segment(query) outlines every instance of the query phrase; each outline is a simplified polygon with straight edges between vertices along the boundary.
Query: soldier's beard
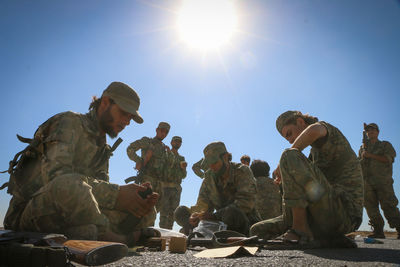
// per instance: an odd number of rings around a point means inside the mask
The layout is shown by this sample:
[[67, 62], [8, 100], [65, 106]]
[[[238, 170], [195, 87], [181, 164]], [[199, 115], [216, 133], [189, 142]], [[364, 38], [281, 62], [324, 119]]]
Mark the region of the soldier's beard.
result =
[[215, 176], [218, 178], [222, 176], [225, 172], [227, 168], [224, 162], [220, 169], [216, 172], [214, 172]]
[[173, 148], [177, 150], [180, 148], [180, 145], [172, 145]]
[[117, 137], [118, 133], [115, 132], [112, 126], [112, 124], [114, 121], [110, 111], [111, 107], [111, 105], [100, 115], [99, 119], [99, 123], [100, 127], [105, 133], [109, 135], [110, 138], [114, 138]]

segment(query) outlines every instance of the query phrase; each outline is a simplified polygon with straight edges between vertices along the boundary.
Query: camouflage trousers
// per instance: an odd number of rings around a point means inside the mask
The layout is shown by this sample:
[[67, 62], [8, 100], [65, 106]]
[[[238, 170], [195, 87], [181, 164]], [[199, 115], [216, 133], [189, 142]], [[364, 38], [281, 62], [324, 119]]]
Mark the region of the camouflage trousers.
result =
[[[221, 209], [214, 213], [216, 219], [223, 222], [227, 225], [227, 229], [241, 233], [247, 235], [249, 231], [250, 223], [248, 216], [237, 207], [231, 205]], [[176, 221], [179, 225], [183, 227], [187, 227], [189, 223], [189, 214], [181, 214], [187, 216], [180, 218], [175, 211], [175, 217]], [[181, 210], [190, 210], [187, 206], [179, 206], [176, 211]]]
[[348, 233], [355, 230], [354, 225], [343, 204], [340, 198], [337, 197], [332, 187], [327, 180], [324, 174], [297, 149], [288, 149], [283, 152], [280, 161], [280, 167], [282, 180], [283, 196], [283, 205], [282, 207], [283, 215], [275, 218], [259, 222], [253, 225], [250, 230], [250, 235], [257, 235], [262, 238], [269, 239], [279, 236], [288, 230], [292, 224], [292, 215], [291, 208], [294, 207], [306, 208], [308, 222], [315, 238], [324, 238], [335, 235]]
[[263, 220], [274, 218], [281, 215], [282, 213], [282, 200], [280, 197], [279, 199], [275, 198], [271, 198], [267, 199], [264, 199], [263, 204], [265, 205], [257, 205], [257, 210]]
[[180, 185], [175, 186], [177, 187], [164, 187], [163, 190], [163, 196], [160, 209], [160, 221], [159, 225], [161, 228], [172, 229], [174, 221], [174, 213], [175, 209], [179, 206], [181, 193], [182, 190]]
[[[60, 233], [64, 234], [70, 238], [94, 240], [108, 229], [116, 233], [121, 233], [118, 228], [118, 224], [129, 214], [123, 212], [99, 207], [98, 203], [92, 191], [92, 187], [86, 182], [84, 176], [73, 174], [60, 176], [54, 179], [35, 193], [26, 206], [22, 213], [19, 224], [19, 230], [26, 231]], [[132, 226], [132, 231], [149, 226], [153, 217], [155, 217], [155, 212], [146, 216], [141, 219], [138, 225]], [[109, 194], [114, 196], [114, 203], [116, 198], [115, 192]]]
[[366, 209], [368, 215], [370, 219], [370, 225], [374, 227], [374, 229], [383, 229], [384, 225], [384, 221], [380, 213], [379, 209], [379, 205], [380, 205], [385, 217], [387, 220], [391, 228], [396, 228], [399, 232], [400, 228], [400, 214], [398, 206], [397, 208], [398, 202], [393, 187], [393, 183], [380, 184], [376, 184], [372, 185], [365, 181], [364, 186], [365, 193], [364, 194], [364, 205]]

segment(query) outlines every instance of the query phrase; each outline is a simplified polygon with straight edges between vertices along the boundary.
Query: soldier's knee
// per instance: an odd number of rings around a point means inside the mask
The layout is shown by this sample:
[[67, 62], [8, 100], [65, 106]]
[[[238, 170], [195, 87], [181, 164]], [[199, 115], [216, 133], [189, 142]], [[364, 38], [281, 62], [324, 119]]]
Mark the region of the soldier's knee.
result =
[[190, 215], [191, 217], [191, 212], [189, 208], [185, 206], [180, 206], [176, 208], [174, 212], [174, 219], [177, 223], [179, 225], [183, 227], [187, 225], [189, 221]]
[[281, 156], [280, 161], [280, 166], [285, 165], [286, 162], [301, 158], [302, 159], [305, 157], [303, 153], [299, 150], [295, 148], [287, 148], [289, 149], [285, 149]]
[[261, 231], [260, 230], [260, 223], [262, 222], [259, 222], [254, 224], [250, 227], [249, 234], [250, 236], [254, 236], [255, 235], [260, 236]]

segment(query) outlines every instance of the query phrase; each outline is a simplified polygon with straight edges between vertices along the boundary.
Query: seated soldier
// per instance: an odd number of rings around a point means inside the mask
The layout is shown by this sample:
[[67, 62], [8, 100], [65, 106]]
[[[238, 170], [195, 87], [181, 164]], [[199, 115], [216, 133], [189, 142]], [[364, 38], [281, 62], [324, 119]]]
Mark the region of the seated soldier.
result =
[[280, 192], [279, 186], [275, 184], [273, 179], [269, 177], [270, 166], [266, 161], [260, 160], [253, 160], [250, 167], [256, 180], [257, 189], [256, 204], [256, 208], [260, 215], [262, 220], [264, 220], [276, 217], [282, 214], [282, 198]]
[[[290, 243], [305, 244], [312, 244], [315, 239], [322, 241], [340, 240], [344, 245], [349, 244], [344, 234], [357, 230], [362, 221], [363, 193], [363, 182], [360, 165], [356, 155], [344, 135], [335, 127], [312, 116], [304, 115], [298, 111], [286, 111], [277, 118], [276, 125], [278, 132], [293, 145], [284, 151], [281, 157], [280, 162], [275, 172], [277, 182], [282, 184], [283, 192], [283, 202], [285, 206], [283, 216], [260, 222], [252, 226], [250, 231], [252, 235], [257, 235], [262, 238], [269, 239], [284, 233], [283, 240]], [[310, 155], [308, 159], [301, 151], [311, 145]]]
[[175, 212], [175, 219], [180, 226], [187, 230], [196, 227], [200, 220], [216, 220], [224, 222], [230, 230], [236, 231], [247, 235], [251, 225], [260, 220], [259, 216], [255, 208], [255, 203], [256, 187], [254, 178], [250, 170], [247, 166], [237, 163], [230, 162], [230, 153], [228, 153], [223, 142], [213, 142], [206, 146], [204, 150], [204, 162], [201, 164], [207, 166], [208, 170], [202, 183], [196, 205], [189, 208], [182, 206], [178, 207]]
[[[106, 142], [106, 134], [113, 138], [127, 126], [132, 119], [141, 124], [143, 120], [138, 111], [140, 100], [136, 92], [129, 86], [120, 82], [113, 82], [104, 91], [101, 98], [94, 98], [87, 114], [82, 114], [71, 112], [60, 113], [50, 118], [37, 129], [33, 139], [19, 139], [29, 143], [28, 147], [24, 150], [20, 160], [12, 163], [9, 172], [11, 173], [8, 191], [13, 196], [4, 220], [4, 228], [19, 231], [48, 232], [65, 234], [68, 238], [95, 240], [114, 241], [134, 245], [144, 231], [139, 231], [149, 225], [148, 217], [155, 213], [154, 207], [159, 194], [153, 193], [144, 199], [139, 195], [139, 191], [145, 191], [149, 184], [138, 185], [132, 184], [120, 186], [109, 182], [108, 170], [109, 160], [115, 147], [111, 148]], [[135, 224], [127, 224], [127, 230], [123, 230], [120, 225], [129, 216], [135, 216]]]

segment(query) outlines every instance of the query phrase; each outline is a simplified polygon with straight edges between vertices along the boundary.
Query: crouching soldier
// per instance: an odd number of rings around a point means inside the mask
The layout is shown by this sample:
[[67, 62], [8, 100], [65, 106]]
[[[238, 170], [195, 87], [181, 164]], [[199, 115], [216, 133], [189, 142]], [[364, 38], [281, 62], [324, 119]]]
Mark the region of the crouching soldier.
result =
[[[284, 233], [283, 240], [289, 243], [308, 244], [315, 244], [314, 240], [324, 241], [331, 240], [337, 240], [337, 246], [345, 246], [349, 243], [344, 234], [357, 230], [362, 221], [363, 195], [363, 182], [360, 165], [356, 155], [344, 135], [335, 127], [328, 123], [320, 121], [315, 117], [304, 115], [298, 111], [288, 111], [277, 117], [276, 126], [278, 131], [292, 146], [283, 152], [278, 167], [275, 171], [276, 181], [282, 184], [283, 192], [283, 203], [285, 207], [283, 216], [260, 222], [252, 226], [250, 231], [252, 235], [257, 235], [262, 238], [269, 239]], [[301, 151], [311, 145], [310, 155], [308, 159]]]
[[175, 212], [175, 221], [186, 230], [191, 229], [197, 226], [200, 220], [216, 220], [224, 222], [227, 226], [228, 230], [236, 231], [246, 235], [248, 234], [250, 226], [260, 220], [260, 218], [255, 208], [256, 200], [256, 185], [255, 180], [248, 166], [237, 163], [230, 162], [231, 155], [227, 151], [224, 142], [213, 142], [206, 146], [204, 150], [204, 161], [202, 164], [209, 168], [202, 183], [196, 205], [190, 208], [183, 206], [178, 207]]

